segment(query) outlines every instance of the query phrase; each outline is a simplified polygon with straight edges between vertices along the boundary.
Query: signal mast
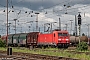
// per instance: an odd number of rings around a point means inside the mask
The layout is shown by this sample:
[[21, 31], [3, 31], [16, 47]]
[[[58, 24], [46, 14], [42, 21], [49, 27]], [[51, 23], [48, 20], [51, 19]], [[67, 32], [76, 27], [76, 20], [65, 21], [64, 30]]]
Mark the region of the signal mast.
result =
[[79, 37], [81, 33], [81, 16], [79, 11], [78, 19], [78, 23], [79, 29], [78, 27], [79, 31]]
[[79, 11], [78, 19], [78, 23], [79, 29], [78, 27], [79, 31], [79, 42], [80, 44], [80, 40], [81, 28], [81, 16]]

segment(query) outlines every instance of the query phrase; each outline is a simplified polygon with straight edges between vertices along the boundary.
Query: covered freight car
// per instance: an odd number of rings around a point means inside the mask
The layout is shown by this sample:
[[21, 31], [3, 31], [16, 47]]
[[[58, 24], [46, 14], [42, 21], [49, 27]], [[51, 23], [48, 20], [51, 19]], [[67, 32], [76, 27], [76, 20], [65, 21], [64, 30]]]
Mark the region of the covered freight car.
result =
[[19, 39], [18, 46], [26, 46], [26, 42], [28, 33], [22, 33], [19, 35]]
[[12, 34], [8, 35], [8, 46], [26, 46], [26, 42], [27, 36], [28, 33], [20, 33], [16, 34]]
[[14, 46], [18, 46], [19, 40], [19, 35], [21, 34], [14, 34], [13, 39], [13, 44]]

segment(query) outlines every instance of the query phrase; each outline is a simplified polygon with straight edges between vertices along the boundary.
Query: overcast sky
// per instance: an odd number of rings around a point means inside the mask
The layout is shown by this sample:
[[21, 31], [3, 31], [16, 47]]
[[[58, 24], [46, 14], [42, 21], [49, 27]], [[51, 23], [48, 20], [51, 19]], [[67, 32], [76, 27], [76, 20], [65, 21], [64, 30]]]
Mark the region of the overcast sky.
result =
[[[11, 23], [10, 26], [9, 34], [11, 34], [15, 33], [15, 23], [14, 19], [18, 19], [16, 21], [16, 33], [21, 33], [21, 32], [23, 33], [32, 31], [36, 31], [36, 23], [37, 15], [34, 13], [39, 13], [38, 16], [38, 27], [40, 27], [40, 31], [43, 32], [44, 32], [44, 24], [46, 23], [50, 23], [57, 22], [57, 23], [52, 24], [52, 29], [57, 29], [59, 26], [59, 17], [61, 21], [61, 29], [63, 30], [67, 29], [65, 27], [67, 26], [65, 25], [66, 23], [68, 27], [67, 30], [72, 33], [75, 31], [75, 14], [77, 17], [79, 13], [77, 12], [82, 12], [80, 13], [82, 17], [81, 33], [81, 34], [84, 33], [88, 35], [88, 26], [87, 26], [89, 23], [90, 25], [90, 0], [8, 0], [8, 19], [9, 21], [7, 22]], [[6, 33], [6, 0], [0, 0], [0, 33], [1, 35], [5, 35]], [[72, 27], [72, 32], [71, 29], [71, 24], [70, 20], [73, 20]], [[45, 30], [47, 30], [49, 26], [50, 25], [45, 26], [46, 29]], [[86, 25], [84, 24], [88, 24]], [[68, 14], [65, 14], [66, 13]]]

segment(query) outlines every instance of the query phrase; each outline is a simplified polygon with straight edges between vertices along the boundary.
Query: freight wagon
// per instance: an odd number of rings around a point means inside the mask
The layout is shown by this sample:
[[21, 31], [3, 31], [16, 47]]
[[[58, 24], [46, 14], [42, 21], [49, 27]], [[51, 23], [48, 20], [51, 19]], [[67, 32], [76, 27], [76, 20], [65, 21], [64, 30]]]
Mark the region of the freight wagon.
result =
[[20, 33], [18, 34], [12, 34], [8, 35], [8, 46], [26, 46], [26, 41], [27, 37], [26, 39], [28, 33]]
[[79, 42], [83, 42], [82, 41], [87, 43], [88, 44], [89, 44], [89, 40], [87, 36], [79, 36], [81, 37], [77, 36], [70, 36], [70, 42], [71, 46], [76, 46]]
[[26, 42], [28, 33], [21, 33], [19, 36], [19, 41], [18, 46], [26, 46]]
[[32, 33], [28, 33], [26, 41], [26, 46], [32, 49], [32, 48], [37, 47], [39, 42], [38, 41], [38, 37], [39, 39], [40, 32], [30, 32]]
[[[9, 34], [8, 37], [8, 40], [6, 35], [5, 35], [0, 38], [5, 41], [7, 40], [8, 46], [20, 46], [24, 45], [25, 47], [26, 43], [26, 40], [25, 42], [26, 38], [22, 35], [28, 34], [26, 33], [21, 33], [17, 34]], [[22, 41], [22, 42], [21, 43], [21, 41]]]

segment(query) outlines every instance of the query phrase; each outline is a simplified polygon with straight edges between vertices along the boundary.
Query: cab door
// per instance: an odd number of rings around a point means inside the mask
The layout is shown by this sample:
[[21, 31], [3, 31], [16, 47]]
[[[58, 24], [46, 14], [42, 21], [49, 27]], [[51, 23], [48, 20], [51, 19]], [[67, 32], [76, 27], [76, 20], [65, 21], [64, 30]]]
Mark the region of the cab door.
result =
[[56, 45], [57, 43], [57, 38], [58, 38], [56, 33], [53, 33], [53, 36], [52, 43]]

